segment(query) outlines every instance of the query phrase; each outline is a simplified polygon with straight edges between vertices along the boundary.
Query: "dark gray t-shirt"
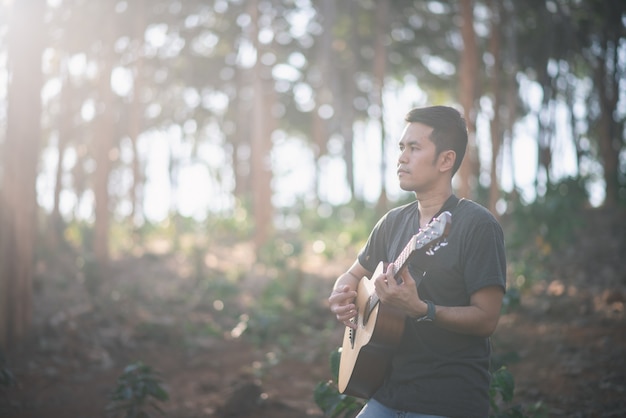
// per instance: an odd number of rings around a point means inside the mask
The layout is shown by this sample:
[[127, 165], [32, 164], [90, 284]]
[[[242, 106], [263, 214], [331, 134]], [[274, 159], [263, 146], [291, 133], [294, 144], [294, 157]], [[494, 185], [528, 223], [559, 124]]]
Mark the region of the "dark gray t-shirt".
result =
[[[389, 376], [373, 397], [380, 402], [395, 409], [420, 413], [456, 417], [487, 417], [489, 408], [489, 372], [490, 344], [488, 338], [460, 334], [443, 329], [430, 322], [416, 322], [407, 318], [403, 339], [394, 355]], [[448, 244], [429, 256], [422, 251], [416, 254], [409, 263], [409, 271], [418, 282], [420, 297], [442, 306], [467, 306], [473, 293], [487, 286], [501, 286], [504, 290], [506, 282], [506, 265], [503, 232], [497, 221], [488, 210], [474, 202], [452, 196], [441, 209], [452, 212], [451, 226], [447, 240]], [[419, 230], [418, 203], [414, 202], [391, 210], [378, 222], [357, 258], [366, 269], [373, 272], [379, 262], [393, 262], [408, 242]]]

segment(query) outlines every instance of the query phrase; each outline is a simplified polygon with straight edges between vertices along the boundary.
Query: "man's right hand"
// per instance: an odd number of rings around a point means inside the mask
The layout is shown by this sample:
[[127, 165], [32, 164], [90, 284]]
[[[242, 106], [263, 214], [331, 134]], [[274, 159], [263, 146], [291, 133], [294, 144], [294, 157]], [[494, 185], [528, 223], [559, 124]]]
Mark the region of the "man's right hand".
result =
[[333, 290], [328, 300], [330, 306], [330, 310], [336, 315], [337, 320], [341, 322], [348, 327], [355, 328], [356, 324], [351, 319], [355, 317], [357, 313], [355, 304], [354, 303], [357, 293], [354, 289], [353, 291], [349, 285], [340, 285]]

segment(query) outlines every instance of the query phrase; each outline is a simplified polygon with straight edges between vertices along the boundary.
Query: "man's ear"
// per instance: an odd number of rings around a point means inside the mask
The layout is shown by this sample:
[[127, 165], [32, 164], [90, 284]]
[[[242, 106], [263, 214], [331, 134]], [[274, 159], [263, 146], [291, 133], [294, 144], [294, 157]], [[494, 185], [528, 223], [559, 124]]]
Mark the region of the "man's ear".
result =
[[453, 167], [456, 159], [456, 155], [455, 151], [451, 150], [445, 150], [440, 153], [439, 157], [440, 165], [440, 169], [442, 172], [450, 170], [452, 170]]

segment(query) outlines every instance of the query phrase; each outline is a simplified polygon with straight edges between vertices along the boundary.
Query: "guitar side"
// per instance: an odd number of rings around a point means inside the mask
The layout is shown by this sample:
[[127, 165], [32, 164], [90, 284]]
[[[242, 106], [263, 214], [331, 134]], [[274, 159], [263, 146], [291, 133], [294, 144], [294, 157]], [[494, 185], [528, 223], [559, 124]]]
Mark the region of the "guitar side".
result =
[[[405, 314], [399, 310], [377, 302], [372, 308], [370, 302], [371, 298], [375, 293], [373, 282], [365, 276], [360, 280], [357, 290], [357, 297], [355, 303], [357, 308], [356, 329], [345, 327], [339, 371], [338, 384], [339, 391], [347, 395], [363, 398], [369, 398], [382, 383], [388, 368], [392, 352], [400, 342], [404, 330]], [[377, 277], [384, 270], [381, 262], [372, 277]]]

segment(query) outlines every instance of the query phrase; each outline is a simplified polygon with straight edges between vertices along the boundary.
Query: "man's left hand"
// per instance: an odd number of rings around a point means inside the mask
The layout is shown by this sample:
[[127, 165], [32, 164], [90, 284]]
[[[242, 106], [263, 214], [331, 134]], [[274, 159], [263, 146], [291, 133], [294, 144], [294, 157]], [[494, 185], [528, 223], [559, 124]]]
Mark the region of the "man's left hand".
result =
[[407, 315], [416, 317], [424, 315], [427, 310], [427, 304], [420, 299], [415, 280], [413, 278], [406, 267], [401, 270], [398, 280], [394, 277], [393, 264], [389, 264], [385, 273], [373, 279], [376, 292], [381, 302], [394, 306], [399, 309], [405, 311]]

